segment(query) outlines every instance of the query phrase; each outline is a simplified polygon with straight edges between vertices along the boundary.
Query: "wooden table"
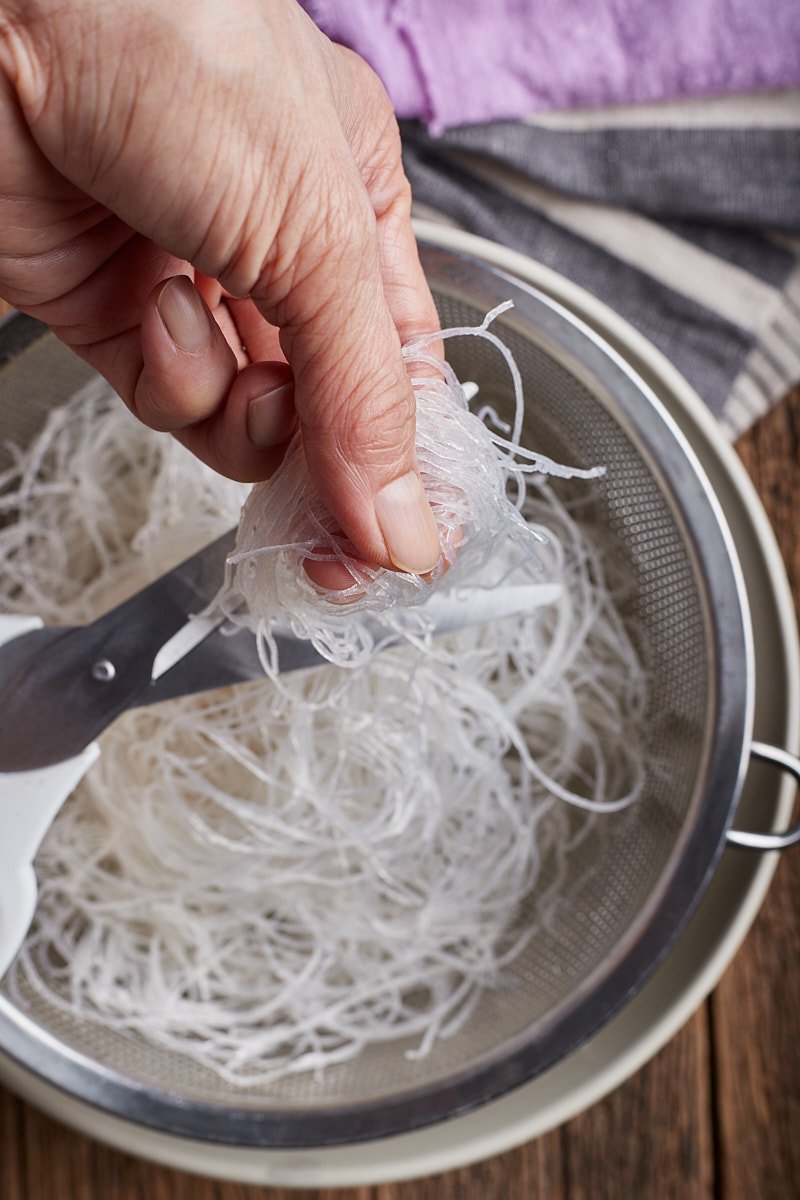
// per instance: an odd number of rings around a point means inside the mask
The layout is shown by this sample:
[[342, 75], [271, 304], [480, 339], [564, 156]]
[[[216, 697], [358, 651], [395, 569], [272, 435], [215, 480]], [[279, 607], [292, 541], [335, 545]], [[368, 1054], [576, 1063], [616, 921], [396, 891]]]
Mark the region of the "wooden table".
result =
[[[299, 1192], [221, 1183], [153, 1166], [79, 1136], [0, 1089], [0, 1200], [367, 1200], [717, 1200], [794, 1200], [800, 1196], [800, 848], [784, 856], [765, 904], [745, 944], [715, 992], [671, 1043], [648, 1065], [613, 1094], [561, 1128], [514, 1151], [472, 1167], [414, 1183], [341, 1191]], [[800, 603], [800, 389], [740, 440], [737, 447], [776, 529], [796, 600]]]

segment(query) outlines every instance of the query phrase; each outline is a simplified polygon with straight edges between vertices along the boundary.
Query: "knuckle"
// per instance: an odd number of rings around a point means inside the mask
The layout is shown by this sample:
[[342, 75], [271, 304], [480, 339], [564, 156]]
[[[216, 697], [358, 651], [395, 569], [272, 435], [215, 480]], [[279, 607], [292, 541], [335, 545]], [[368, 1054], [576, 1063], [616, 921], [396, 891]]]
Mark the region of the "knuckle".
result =
[[379, 216], [392, 205], [407, 203], [410, 211], [410, 188], [403, 169], [400, 131], [394, 110], [381, 83], [368, 66], [369, 76], [365, 97], [351, 120], [345, 124], [345, 131], [374, 212]]
[[327, 328], [341, 327], [346, 321], [346, 315], [359, 302], [359, 290], [378, 273], [377, 235], [374, 216], [366, 196], [353, 189], [337, 192], [312, 215], [311, 210], [295, 225], [281, 229], [253, 294], [270, 305], [273, 319], [291, 339], [295, 332], [313, 322], [320, 336]]
[[143, 373], [139, 378], [128, 402], [132, 413], [145, 425], [158, 433], [174, 432], [186, 426], [189, 422], [176, 413], [175, 408], [166, 397], [162, 395], [147, 374]]
[[381, 412], [379, 419], [366, 415], [361, 409], [346, 426], [339, 439], [346, 458], [350, 461], [356, 461], [370, 468], [394, 467], [406, 454], [412, 440], [410, 431], [413, 427], [413, 408], [404, 402], [395, 404]]
[[48, 269], [48, 259], [52, 256], [45, 254], [18, 255], [0, 252], [0, 281], [5, 299], [19, 308], [35, 305], [48, 298], [48, 284], [50, 276]]
[[394, 216], [399, 220], [409, 220], [411, 211], [411, 188], [403, 170], [401, 158], [390, 155], [377, 156], [365, 167], [365, 179], [373, 210], [377, 219], [383, 219], [388, 215]]
[[357, 298], [353, 291], [378, 272], [377, 237], [373, 214], [365, 197], [356, 196], [329, 207], [313, 237], [306, 244], [301, 255], [301, 267], [313, 281], [313, 286], [319, 289], [319, 303], [340, 303], [350, 289], [350, 303]]
[[306, 320], [310, 309], [313, 315], [370, 270], [377, 261], [375, 216], [365, 190], [346, 170], [347, 164], [309, 166], [297, 180], [290, 201], [277, 213], [267, 204], [250, 206], [229, 246], [217, 256], [225, 260], [218, 277], [225, 288], [237, 295], [247, 295], [267, 306], [268, 319], [282, 327]]
[[248, 478], [251, 474], [243, 464], [229, 438], [220, 435], [213, 429], [208, 436], [209, 457], [213, 463], [214, 469], [227, 478], [240, 482], [248, 482], [252, 480]]
[[231, 183], [219, 199], [207, 226], [208, 231], [195, 259], [200, 268], [218, 279], [224, 288], [236, 296], [255, 294], [271, 253], [281, 222], [268, 198], [252, 197], [248, 204], [242, 204], [241, 197], [246, 191], [243, 185]]
[[350, 187], [341, 193], [337, 201], [327, 205], [320, 231], [323, 244], [345, 256], [353, 255], [360, 257], [361, 248], [370, 244], [375, 232], [374, 216], [367, 196], [361, 187]]
[[394, 110], [385, 87], [377, 73], [362, 56], [348, 50], [346, 56], [349, 78], [348, 82], [351, 93], [355, 95], [359, 107], [363, 110], [366, 103], [370, 117], [388, 115], [393, 118]]
[[368, 467], [382, 467], [392, 465], [405, 456], [413, 441], [415, 409], [413, 394], [409, 384], [398, 386], [397, 378], [387, 372], [382, 378], [373, 376], [368, 384], [337, 398], [336, 402], [330, 402], [320, 417], [320, 423], [336, 445], [338, 453], [344, 461], [360, 463]]
[[[206, 170], [207, 183], [202, 196], [203, 223], [198, 242], [189, 258], [205, 273], [219, 280], [226, 289], [236, 296], [254, 296], [268, 271], [278, 239], [291, 232], [297, 197], [304, 193], [310, 155], [308, 147], [303, 145], [290, 104], [276, 104], [270, 114], [268, 136], [264, 139], [263, 132], [247, 126], [237, 137], [218, 145]], [[237, 106], [246, 108], [250, 98], [242, 97]], [[236, 108], [235, 99], [228, 98], [228, 107]]]

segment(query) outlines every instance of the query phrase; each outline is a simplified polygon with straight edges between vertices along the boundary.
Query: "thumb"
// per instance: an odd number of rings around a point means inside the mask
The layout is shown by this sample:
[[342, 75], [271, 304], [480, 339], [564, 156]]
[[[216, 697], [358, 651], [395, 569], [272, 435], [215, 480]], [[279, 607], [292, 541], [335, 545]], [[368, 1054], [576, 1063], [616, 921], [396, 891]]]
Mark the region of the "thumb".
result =
[[376, 221], [367, 196], [354, 186], [349, 198], [338, 191], [336, 217], [321, 224], [311, 244], [302, 249], [303, 266], [293, 274], [300, 281], [286, 299], [281, 332], [282, 346], [294, 372], [296, 406], [301, 425], [307, 466], [325, 503], [361, 556], [372, 562], [419, 574], [430, 572], [440, 560], [440, 545], [436, 526], [417, 467], [415, 451], [415, 399], [402, 356], [399, 337], [387, 304], [380, 270]]

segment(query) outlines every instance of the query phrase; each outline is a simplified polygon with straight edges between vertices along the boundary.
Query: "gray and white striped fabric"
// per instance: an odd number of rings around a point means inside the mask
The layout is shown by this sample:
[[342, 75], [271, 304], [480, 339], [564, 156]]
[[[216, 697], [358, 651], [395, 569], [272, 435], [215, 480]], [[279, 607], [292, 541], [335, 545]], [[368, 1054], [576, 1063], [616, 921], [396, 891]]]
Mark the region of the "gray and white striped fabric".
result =
[[800, 91], [785, 91], [624, 108], [539, 114], [525, 121], [456, 128], [435, 139], [414, 123], [403, 125], [404, 156], [418, 215], [448, 222], [526, 253], [580, 285], [611, 306], [662, 350], [698, 391], [731, 437], [737, 436], [800, 380]]

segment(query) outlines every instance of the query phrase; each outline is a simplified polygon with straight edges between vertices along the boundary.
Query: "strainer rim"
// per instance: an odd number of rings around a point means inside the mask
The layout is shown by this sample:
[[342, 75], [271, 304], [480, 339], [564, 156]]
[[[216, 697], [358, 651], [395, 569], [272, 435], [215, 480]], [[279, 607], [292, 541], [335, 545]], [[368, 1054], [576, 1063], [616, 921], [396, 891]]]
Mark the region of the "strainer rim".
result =
[[[684, 855], [664, 884], [650, 920], [597, 990], [591, 990], [547, 1026], [538, 1024], [536, 1038], [521, 1036], [437, 1082], [407, 1090], [392, 1097], [319, 1108], [272, 1108], [193, 1101], [134, 1082], [64, 1045], [50, 1035], [25, 1030], [24, 1015], [0, 995], [0, 1047], [20, 1064], [60, 1089], [123, 1118], [179, 1136], [244, 1146], [308, 1147], [389, 1136], [448, 1119], [499, 1096], [551, 1066], [597, 1030], [634, 994], [673, 944], [695, 908], [722, 851], [744, 777], [753, 714], [753, 653], [746, 594], [733, 541], [712, 489], [687, 440], [646, 383], [603, 338], [570, 311], [538, 289], [474, 257], [422, 243], [423, 266], [451, 274], [451, 286], [468, 286], [463, 273], [477, 271], [481, 287], [491, 278], [500, 301], [513, 297], [516, 317], [549, 314], [548, 334], [579, 360], [589, 346], [589, 362], [610, 366], [625, 383], [622, 394], [611, 389], [638, 433], [670, 435], [658, 448], [663, 457], [668, 446], [676, 462], [667, 465], [702, 499], [706, 509], [686, 512], [687, 505], [680, 505], [688, 532], [703, 531], [692, 540], [708, 596], [708, 612], [716, 612], [712, 661], [717, 668], [716, 709], [705, 775], [704, 801], [684, 836]], [[638, 401], [626, 405], [626, 388]], [[433, 285], [445, 286], [440, 275]]]

